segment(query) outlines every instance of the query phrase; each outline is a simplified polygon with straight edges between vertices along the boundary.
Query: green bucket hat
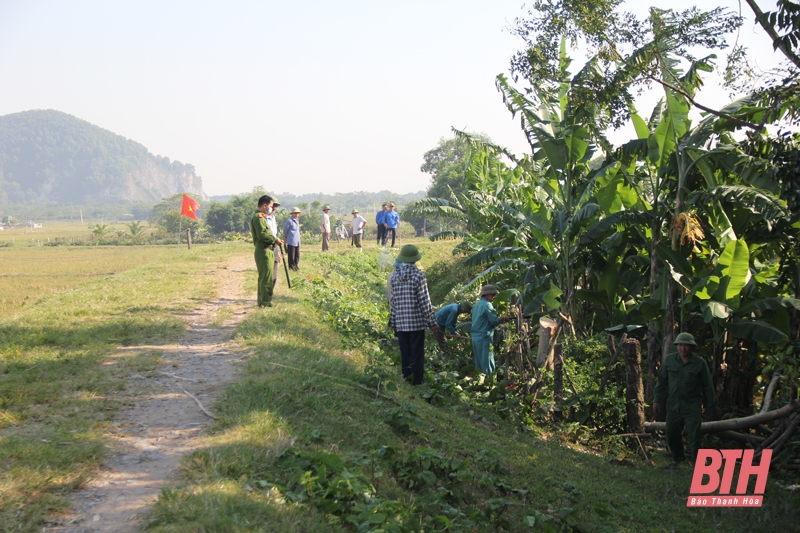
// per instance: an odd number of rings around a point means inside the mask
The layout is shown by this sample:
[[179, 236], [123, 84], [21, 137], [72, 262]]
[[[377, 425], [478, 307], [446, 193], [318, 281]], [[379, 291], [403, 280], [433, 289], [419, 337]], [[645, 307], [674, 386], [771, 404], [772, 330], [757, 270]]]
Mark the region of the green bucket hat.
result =
[[495, 295], [499, 293], [499, 291], [496, 287], [496, 286], [489, 284], [487, 284], [481, 288], [480, 295], [480, 296], [491, 295]]
[[300, 207], [293, 207], [290, 213], [293, 214], [298, 213], [302, 213], [302, 211], [298, 208]]
[[467, 313], [470, 313], [472, 309], [473, 305], [468, 301], [464, 301], [459, 304], [462, 309]]
[[397, 260], [406, 263], [414, 263], [420, 260], [422, 256], [418, 249], [414, 244], [408, 244], [403, 246], [398, 256], [397, 255]]
[[328, 210], [332, 210], [331, 209], [330, 205], [327, 205], [327, 204], [322, 207], [322, 211]]
[[697, 345], [692, 335], [684, 332], [679, 334], [676, 338], [674, 342], [675, 345], [681, 344], [685, 344], [694, 346], [698, 346]]

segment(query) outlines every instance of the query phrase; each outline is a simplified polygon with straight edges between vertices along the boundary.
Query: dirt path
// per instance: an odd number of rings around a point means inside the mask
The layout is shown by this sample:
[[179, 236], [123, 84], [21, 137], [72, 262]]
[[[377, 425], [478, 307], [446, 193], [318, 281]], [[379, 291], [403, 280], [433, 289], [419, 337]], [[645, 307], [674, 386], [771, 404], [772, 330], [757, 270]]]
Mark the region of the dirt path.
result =
[[189, 327], [184, 337], [178, 344], [168, 345], [124, 347], [109, 360], [111, 365], [115, 357], [132, 356], [137, 352], [161, 353], [164, 364], [151, 376], [134, 375], [127, 398], [132, 408], [120, 411], [113, 425], [114, 430], [108, 435], [112, 451], [99, 474], [82, 490], [74, 494], [71, 514], [63, 518], [57, 526], [45, 527], [43, 531], [78, 533], [131, 533], [139, 531], [140, 521], [160, 492], [161, 488], [175, 479], [176, 469], [182, 456], [202, 446], [205, 428], [212, 420], [202, 412], [197, 402], [185, 393], [191, 393], [211, 413], [216, 398], [234, 378], [242, 356], [230, 340], [235, 327], [254, 307], [255, 301], [242, 293], [243, 276], [254, 269], [251, 256], [238, 256], [217, 271], [221, 281], [217, 299], [196, 308], [187, 316]]

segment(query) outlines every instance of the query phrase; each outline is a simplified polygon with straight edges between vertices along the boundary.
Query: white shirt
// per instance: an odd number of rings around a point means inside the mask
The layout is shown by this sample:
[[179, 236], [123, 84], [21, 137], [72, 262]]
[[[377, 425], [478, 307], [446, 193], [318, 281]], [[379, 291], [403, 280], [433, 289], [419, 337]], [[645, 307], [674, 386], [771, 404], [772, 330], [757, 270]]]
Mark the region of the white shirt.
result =
[[275, 212], [268, 214], [265, 219], [267, 224], [270, 228], [273, 234], [277, 239], [278, 236], [276, 219], [274, 213]]
[[351, 221], [352, 233], [355, 234], [360, 234], [363, 232], [363, 228], [366, 224], [366, 219], [359, 215], [355, 215]]
[[329, 214], [323, 212], [322, 219], [321, 229], [323, 233], [330, 233], [331, 231]]

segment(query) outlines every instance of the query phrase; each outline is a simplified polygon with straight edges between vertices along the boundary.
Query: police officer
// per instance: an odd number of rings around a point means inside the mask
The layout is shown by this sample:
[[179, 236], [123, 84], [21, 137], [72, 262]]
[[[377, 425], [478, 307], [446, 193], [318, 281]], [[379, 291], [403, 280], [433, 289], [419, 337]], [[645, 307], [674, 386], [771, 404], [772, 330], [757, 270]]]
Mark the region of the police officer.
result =
[[251, 234], [255, 248], [254, 256], [258, 272], [258, 307], [272, 307], [273, 286], [274, 256], [273, 248], [275, 244], [283, 244], [282, 240], [277, 238], [273, 233], [267, 222], [267, 215], [273, 211], [273, 199], [267, 195], [262, 195], [258, 201], [258, 210], [251, 219], [250, 224]]

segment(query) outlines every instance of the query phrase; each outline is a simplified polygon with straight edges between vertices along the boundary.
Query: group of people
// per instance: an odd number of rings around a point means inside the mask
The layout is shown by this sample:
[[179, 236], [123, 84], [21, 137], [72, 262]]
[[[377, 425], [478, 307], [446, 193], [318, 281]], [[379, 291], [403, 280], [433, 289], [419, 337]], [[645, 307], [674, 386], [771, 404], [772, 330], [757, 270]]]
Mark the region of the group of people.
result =
[[410, 379], [413, 385], [422, 384], [424, 372], [424, 346], [425, 330], [430, 329], [434, 334], [441, 349], [449, 352], [445, 339], [446, 331], [458, 338], [464, 338], [456, 330], [459, 314], [472, 314], [471, 336], [475, 366], [486, 374], [494, 372], [496, 368], [492, 347], [492, 341], [495, 327], [509, 320], [509, 316], [498, 316], [491, 303], [500, 291], [493, 285], [484, 285], [480, 292], [480, 300], [474, 306], [468, 301], [447, 305], [434, 315], [425, 275], [415, 264], [423, 257], [415, 245], [409, 244], [402, 247], [395, 263], [396, 267], [388, 279], [387, 296], [390, 308], [389, 326], [396, 334], [401, 354], [401, 366], [404, 379]]
[[377, 211], [375, 220], [377, 228], [377, 244], [381, 246], [386, 246], [388, 241], [388, 236], [391, 235], [391, 248], [395, 247], [397, 227], [400, 221], [400, 216], [395, 210], [395, 204], [393, 203], [382, 203], [381, 211]]
[[250, 220], [250, 231], [255, 249], [254, 255], [258, 273], [258, 307], [273, 307], [272, 300], [274, 289], [278, 279], [279, 264], [282, 260], [281, 248], [285, 243], [288, 268], [299, 271], [300, 250], [300, 234], [299, 217], [301, 210], [297, 207], [293, 208], [283, 226], [283, 238], [280, 238], [275, 214], [280, 204], [277, 200], [268, 195], [264, 195], [259, 198], [257, 211]]
[[[292, 208], [289, 216], [283, 225], [282, 238], [280, 238], [275, 214], [280, 204], [276, 199], [268, 195], [262, 195], [258, 201], [258, 208], [250, 222], [250, 230], [255, 248], [255, 261], [259, 272], [258, 283], [258, 307], [271, 307], [273, 291], [278, 279], [279, 265], [282, 260], [281, 251], [284, 243], [288, 268], [295, 271], [299, 270], [301, 237], [299, 216], [303, 212], [297, 207]], [[392, 235], [391, 246], [395, 246], [396, 230], [399, 223], [399, 215], [395, 210], [395, 203], [384, 203], [375, 220], [381, 221], [378, 225], [378, 244], [386, 245], [388, 234]], [[362, 239], [367, 223], [366, 219], [360, 215], [358, 209], [353, 209], [351, 225], [352, 229], [352, 245], [363, 251]], [[322, 251], [329, 251], [331, 231], [330, 205], [324, 205], [320, 228], [322, 233]]]
[[[432, 331], [442, 352], [449, 352], [445, 339], [446, 332], [457, 338], [465, 338], [456, 330], [459, 314], [472, 314], [470, 333], [475, 367], [487, 374], [497, 371], [492, 347], [495, 328], [502, 323], [510, 320], [510, 316], [498, 316], [492, 304], [499, 291], [494, 285], [485, 285], [481, 288], [479, 301], [474, 305], [467, 301], [447, 305], [434, 314], [432, 308], [425, 275], [415, 264], [423, 257], [415, 245], [408, 244], [402, 248], [388, 281], [387, 292], [390, 308], [389, 325], [396, 334], [401, 354], [401, 366], [404, 379], [410, 379], [414, 386], [423, 383], [424, 367], [424, 341], [426, 328]], [[654, 394], [653, 410], [657, 416], [666, 410], [667, 441], [674, 461], [666, 468], [677, 469], [686, 458], [682, 438], [684, 427], [688, 433], [690, 458], [694, 459], [701, 445], [702, 404], [705, 398], [707, 414], [716, 415], [715, 395], [710, 372], [706, 362], [692, 353], [697, 344], [690, 333], [680, 333], [675, 340], [676, 352], [669, 353], [660, 368]]]
[[[377, 236], [377, 244], [386, 246], [388, 235], [391, 235], [391, 247], [395, 247], [396, 233], [400, 218], [399, 214], [395, 210], [395, 203], [383, 203], [381, 211], [376, 214]], [[366, 219], [360, 215], [358, 209], [353, 209], [352, 214], [351, 226], [352, 234], [351, 245], [356, 247], [363, 253], [363, 237], [367, 223]], [[330, 217], [329, 213], [331, 209], [328, 204], [323, 207], [323, 214], [320, 227], [322, 234], [322, 251], [328, 251], [332, 229]]]
[[[416, 385], [423, 383], [425, 329], [433, 331], [441, 351], [449, 352], [445, 339], [446, 332], [463, 340], [457, 329], [459, 314], [471, 314], [471, 337], [475, 367], [487, 374], [497, 371], [492, 347], [495, 328], [512, 317], [498, 315], [492, 304], [499, 291], [494, 285], [483, 285], [479, 300], [474, 306], [468, 301], [446, 305], [434, 315], [425, 275], [415, 264], [423, 257], [415, 245], [407, 244], [401, 250], [387, 284], [387, 296], [390, 308], [389, 326], [396, 334], [401, 354], [402, 376]], [[666, 412], [667, 441], [674, 461], [667, 468], [678, 468], [686, 458], [682, 441], [683, 428], [688, 432], [690, 457], [696, 456], [701, 444], [701, 416], [704, 397], [708, 414], [716, 414], [715, 394], [708, 365], [702, 358], [692, 355], [697, 343], [690, 333], [680, 333], [675, 340], [676, 351], [667, 356], [660, 368], [654, 394], [653, 410], [656, 415]], [[264, 195], [258, 199], [258, 210], [250, 220], [250, 230], [255, 248], [254, 255], [258, 271], [258, 307], [273, 307], [272, 299], [280, 259], [280, 245], [286, 244], [289, 269], [298, 270], [300, 254], [299, 208], [293, 208], [283, 227], [283, 239], [279, 238], [275, 213], [280, 204], [270, 196]], [[399, 217], [394, 210], [394, 204], [384, 205], [377, 218], [379, 243], [385, 244], [390, 233], [393, 246]], [[354, 208], [353, 243], [361, 249], [361, 238], [366, 221]], [[328, 249], [330, 230], [329, 205], [323, 207], [323, 251]]]

